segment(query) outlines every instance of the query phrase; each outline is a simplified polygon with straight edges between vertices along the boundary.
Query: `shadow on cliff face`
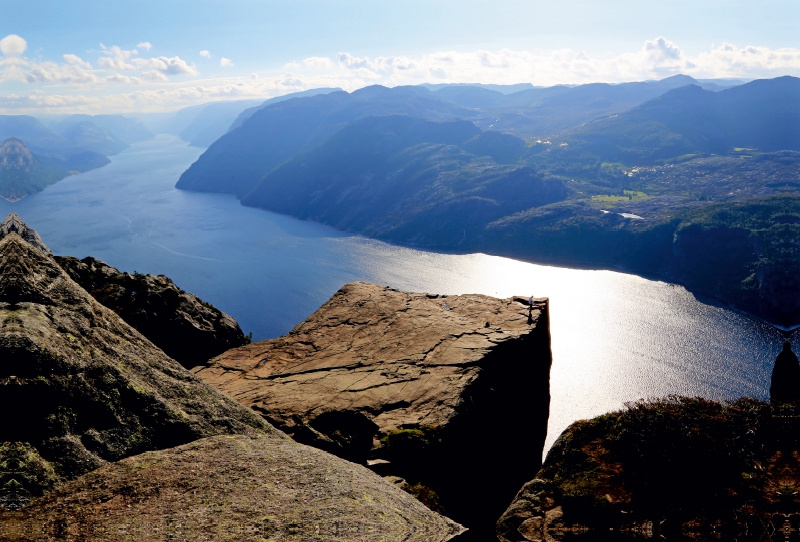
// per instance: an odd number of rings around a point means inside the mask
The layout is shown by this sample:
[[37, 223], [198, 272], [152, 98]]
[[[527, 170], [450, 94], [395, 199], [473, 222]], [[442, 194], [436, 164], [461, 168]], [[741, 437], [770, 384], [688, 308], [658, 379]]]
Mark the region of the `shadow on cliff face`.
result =
[[445, 428], [418, 427], [397, 431], [384, 437], [385, 446], [373, 452], [373, 457], [391, 461], [391, 474], [404, 478], [412, 487], [417, 484], [433, 489], [443, 512], [470, 528], [457, 539], [462, 542], [495, 540], [494, 524], [522, 483], [539, 469], [546, 435], [546, 422], [549, 411], [549, 380], [542, 378], [531, 353], [549, 341], [549, 328], [541, 319], [536, 331], [516, 341], [503, 344], [485, 358], [485, 364], [480, 376], [464, 393], [458, 414]]

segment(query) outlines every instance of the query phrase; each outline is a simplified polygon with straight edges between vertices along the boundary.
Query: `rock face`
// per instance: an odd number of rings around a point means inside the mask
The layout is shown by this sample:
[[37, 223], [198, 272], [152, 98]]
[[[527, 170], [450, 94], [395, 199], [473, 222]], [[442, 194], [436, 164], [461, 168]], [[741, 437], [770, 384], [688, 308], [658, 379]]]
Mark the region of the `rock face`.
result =
[[435, 492], [445, 513], [478, 533], [492, 526], [518, 487], [538, 470], [546, 430], [549, 405], [550, 352], [547, 299], [536, 299], [530, 308], [527, 298], [497, 299], [479, 295], [443, 296], [403, 292], [367, 283], [352, 283], [345, 286], [309, 318], [285, 336], [228, 351], [195, 372], [217, 388], [264, 415], [272, 423], [299, 440], [357, 462], [369, 461], [380, 474], [400, 476], [421, 493]]
[[800, 509], [800, 407], [796, 403], [764, 402], [746, 398], [723, 404], [699, 398], [671, 397], [665, 399], [632, 403], [625, 410], [574, 423], [556, 441], [536, 478], [524, 485], [497, 524], [497, 534], [502, 542], [551, 541], [580, 538], [588, 540], [666, 539], [671, 540], [793, 540]]
[[92, 540], [107, 542], [137, 540], [185, 540], [223, 542], [260, 542], [264, 540], [334, 540], [366, 542], [444, 542], [464, 529], [429, 510], [422, 504], [364, 468], [333, 457], [324, 452], [286, 440], [276, 440], [266, 437], [216, 436], [167, 450], [149, 452], [101, 467], [18, 511], [0, 513], [0, 539], [33, 541]]
[[[216, 434], [269, 432], [271, 428], [262, 420], [185, 370], [72, 281], [50, 256], [36, 249], [13, 231], [0, 240], [0, 373], [0, 404], [14, 422], [0, 425], [0, 504], [12, 508], [102, 464], [153, 449], [167, 448]], [[272, 430], [277, 440], [282, 436]]]
[[0, 256], [0, 400], [7, 421], [0, 425], [0, 540], [80, 540], [84, 541], [180, 539], [191, 540], [279, 540], [331, 535], [344, 540], [417, 541], [443, 542], [464, 529], [434, 512], [367, 469], [290, 440], [249, 409], [220, 393], [174, 361], [109, 309], [101, 305], [67, 275], [50, 255], [26, 241], [19, 232], [41, 241], [18, 217], [12, 215], [3, 223]]
[[68, 273], [70, 277], [102, 304], [115, 312], [168, 355], [188, 368], [203, 364], [213, 357], [231, 348], [241, 346], [249, 342], [233, 318], [197, 297], [178, 288], [168, 277], [161, 275], [123, 273], [101, 261], [90, 257], [79, 260], [73, 257], [55, 257], [58, 264]]

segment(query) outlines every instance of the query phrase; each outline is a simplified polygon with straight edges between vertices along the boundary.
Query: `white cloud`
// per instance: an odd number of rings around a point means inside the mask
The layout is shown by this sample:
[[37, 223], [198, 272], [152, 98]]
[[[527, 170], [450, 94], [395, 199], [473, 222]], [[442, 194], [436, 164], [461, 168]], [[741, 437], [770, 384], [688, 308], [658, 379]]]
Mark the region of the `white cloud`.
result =
[[152, 46], [150, 42], [142, 42], [138, 44], [137, 44], [136, 48], [138, 49], [142, 49], [148, 51], [152, 48]]
[[128, 62], [132, 56], [138, 54], [137, 49], [129, 50], [124, 50], [117, 46], [112, 46], [111, 48], [107, 48], [101, 43], [104, 53], [109, 56], [100, 57], [98, 60], [98, 65], [111, 70], [122, 71], [134, 70], [136, 67]]
[[79, 84], [84, 85], [98, 82], [97, 76], [92, 73], [88, 72], [80, 66], [71, 64], [65, 65], [61, 65], [51, 62], [44, 62], [31, 67], [26, 73], [25, 77], [27, 82], [32, 83], [58, 83]]
[[14, 33], [0, 39], [0, 50], [4, 55], [13, 56], [19, 56], [23, 54], [27, 48], [27, 41]]
[[[316, 87], [340, 87], [349, 91], [375, 83], [390, 86], [428, 82], [530, 83], [541, 85], [634, 81], [662, 78], [679, 72], [701, 78], [750, 78], [800, 75], [800, 49], [774, 49], [753, 46], [739, 47], [728, 43], [691, 55], [666, 38], [660, 37], [637, 45], [630, 52], [614, 55], [565, 48], [533, 52], [521, 50], [438, 51], [412, 57], [402, 56], [358, 57], [344, 51], [334, 58], [312, 57], [277, 68], [277, 75], [256, 77], [237, 72], [229, 59], [221, 60], [229, 63], [231, 76], [199, 79], [197, 68], [178, 57], [139, 58], [135, 50], [126, 51], [117, 47], [103, 48], [97, 71], [77, 55], [63, 55], [63, 63], [33, 61], [20, 54], [0, 56], [0, 81], [30, 82], [35, 91], [28, 94], [0, 96], [0, 112], [95, 112], [162, 111], [215, 100], [254, 98], [261, 99]], [[186, 82], [168, 81], [170, 75], [191, 75], [194, 79]], [[137, 70], [136, 74], [122, 73], [128, 70]], [[25, 51], [18, 46], [11, 51]]]
[[166, 82], [170, 80], [160, 71], [156, 70], [149, 70], [147, 71], [143, 71], [141, 74], [142, 79], [147, 81], [156, 82]]
[[104, 81], [125, 85], [137, 85], [142, 83], [142, 79], [138, 77], [133, 77], [125, 76], [121, 74], [115, 74], [106, 77]]
[[334, 65], [333, 61], [327, 57], [310, 57], [303, 60], [302, 63], [306, 66], [318, 69], [332, 68]]
[[235, 65], [234, 64], [230, 59], [223, 57], [220, 60], [220, 66], [224, 68], [231, 67]]
[[205, 58], [210, 59], [211, 57], [211, 53], [207, 50], [201, 50], [199, 53], [200, 56]]
[[199, 74], [196, 68], [177, 56], [173, 57], [168, 57], [163, 56], [147, 59], [142, 59], [138, 58], [131, 61], [139, 68], [150, 68], [166, 75], [190, 75], [194, 76]]
[[72, 54], [64, 54], [62, 56], [63, 60], [70, 64], [78, 66], [84, 69], [91, 69], [92, 67], [90, 63], [83, 60], [76, 55]]

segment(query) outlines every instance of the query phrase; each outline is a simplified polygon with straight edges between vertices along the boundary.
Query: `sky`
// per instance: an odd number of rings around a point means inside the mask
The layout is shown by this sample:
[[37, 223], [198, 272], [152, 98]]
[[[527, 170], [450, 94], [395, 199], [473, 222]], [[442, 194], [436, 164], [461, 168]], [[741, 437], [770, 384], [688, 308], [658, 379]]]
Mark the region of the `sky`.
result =
[[395, 85], [450, 82], [509, 84], [525, 82], [539, 86], [601, 82], [614, 83], [663, 78], [680, 72], [698, 78], [761, 78], [800, 74], [800, 3], [795, 0], [726, 1], [708, 0], [630, 1], [540, 0], [366, 0], [140, 0], [133, 2], [82, 0], [0, 0], [0, 114], [44, 114], [143, 112], [168, 111], [209, 101], [266, 98], [316, 87], [337, 87], [350, 91], [372, 84]]

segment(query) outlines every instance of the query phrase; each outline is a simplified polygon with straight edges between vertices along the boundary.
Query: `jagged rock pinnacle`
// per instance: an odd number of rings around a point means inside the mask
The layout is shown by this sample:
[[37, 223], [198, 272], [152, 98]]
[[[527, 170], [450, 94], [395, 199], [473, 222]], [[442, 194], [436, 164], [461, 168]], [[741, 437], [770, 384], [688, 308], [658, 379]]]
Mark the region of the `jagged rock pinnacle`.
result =
[[770, 394], [771, 400], [777, 402], [792, 402], [800, 400], [800, 363], [797, 356], [792, 350], [790, 343], [786, 339], [782, 350], [777, 357], [775, 363], [772, 375]]
[[19, 235], [32, 246], [44, 253], [48, 255], [52, 255], [50, 249], [46, 246], [37, 232], [24, 223], [16, 213], [12, 212], [6, 218], [0, 225], [0, 239], [4, 238], [11, 233], [15, 233]]

